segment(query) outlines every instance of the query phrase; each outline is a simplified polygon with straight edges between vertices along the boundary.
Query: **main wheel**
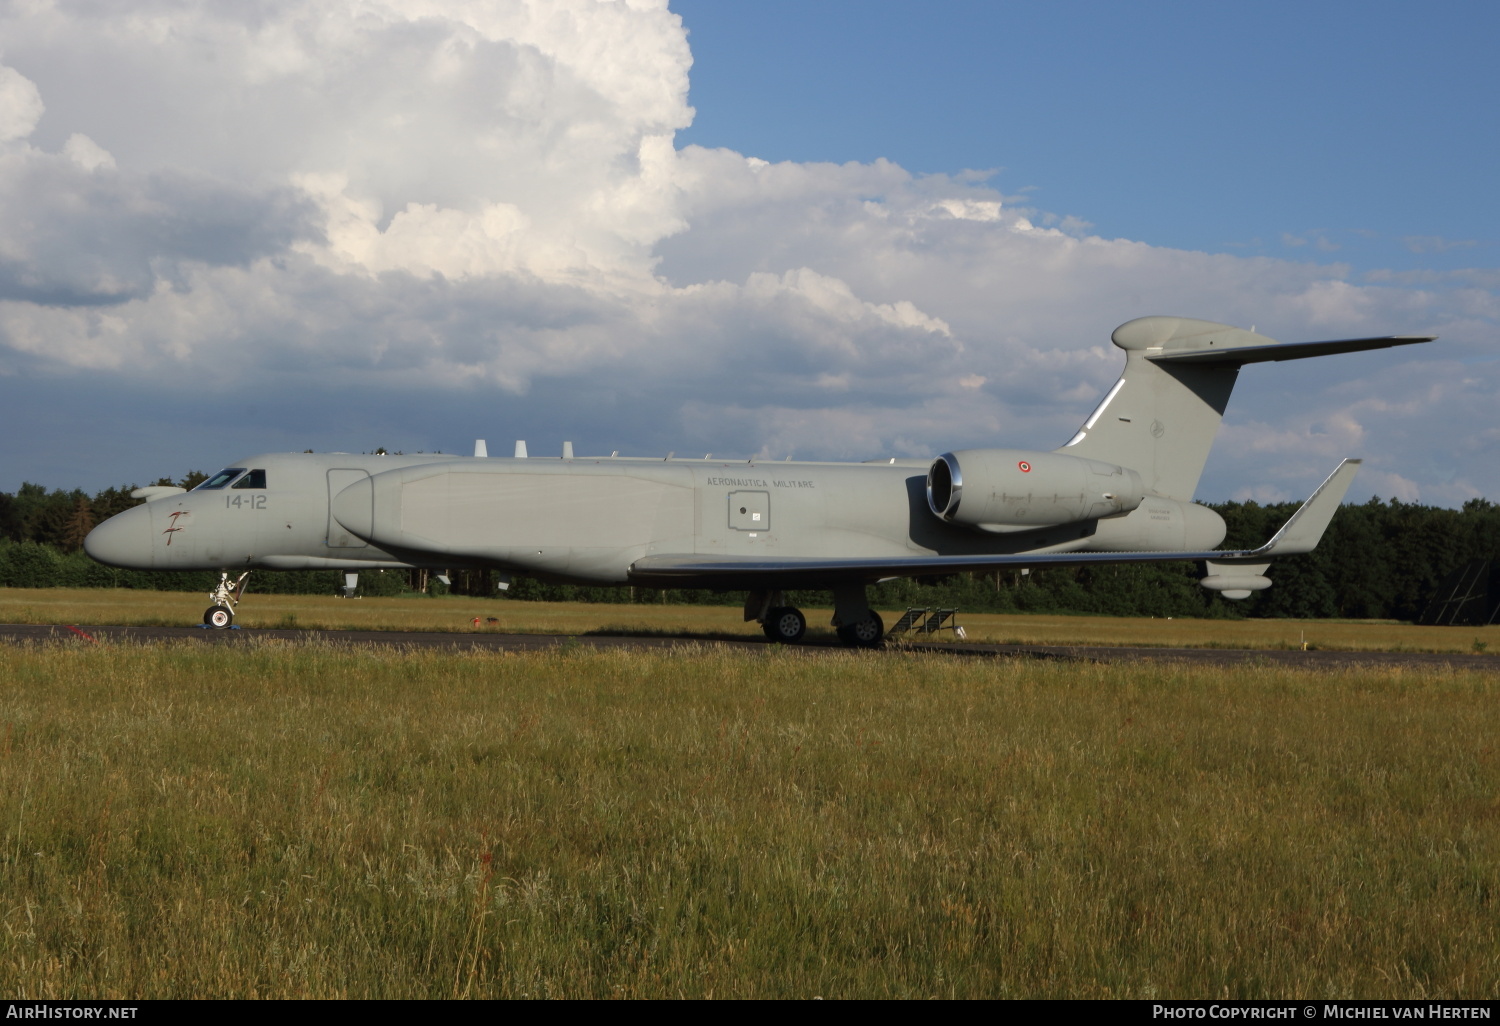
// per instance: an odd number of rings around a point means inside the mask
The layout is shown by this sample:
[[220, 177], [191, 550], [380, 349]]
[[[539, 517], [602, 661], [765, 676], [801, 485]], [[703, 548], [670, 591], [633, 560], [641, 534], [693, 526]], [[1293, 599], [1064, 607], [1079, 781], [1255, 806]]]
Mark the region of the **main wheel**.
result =
[[205, 611], [203, 621], [206, 625], [215, 629], [226, 629], [230, 627], [233, 621], [233, 611], [225, 605], [214, 605]]
[[763, 629], [768, 639], [777, 643], [791, 644], [799, 642], [805, 634], [806, 624], [804, 615], [797, 609], [790, 607], [777, 607], [769, 610], [763, 624]]
[[841, 626], [836, 630], [840, 639], [846, 646], [873, 648], [880, 645], [884, 635], [883, 619], [875, 611], [869, 610], [864, 618], [851, 624]]

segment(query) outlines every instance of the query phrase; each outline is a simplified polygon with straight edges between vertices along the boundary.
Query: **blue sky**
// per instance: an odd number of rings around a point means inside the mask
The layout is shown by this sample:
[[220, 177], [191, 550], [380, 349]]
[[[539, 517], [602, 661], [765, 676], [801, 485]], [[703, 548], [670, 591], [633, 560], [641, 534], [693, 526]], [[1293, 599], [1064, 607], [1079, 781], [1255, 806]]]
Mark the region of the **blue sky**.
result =
[[466, 450], [481, 436], [496, 453], [525, 437], [532, 452], [712, 453], [735, 458], [860, 459], [982, 446], [1049, 449], [1065, 443], [1121, 370], [1109, 332], [1137, 315], [1176, 314], [1246, 326], [1285, 341], [1401, 333], [1440, 333], [1434, 346], [1251, 368], [1242, 377], [1199, 491], [1204, 498], [1300, 499], [1345, 455], [1367, 458], [1352, 493], [1447, 505], [1500, 494], [1500, 238], [1493, 45], [1500, 8], [1477, 4], [1065, 4], [536, 0], [450, 6], [425, 0], [264, 0], [252, 7], [191, 0], [140, 0], [128, 8], [0, 5], [0, 431], [17, 440], [0, 460], [0, 490], [140, 483], [275, 450]]
[[1500, 5], [1479, 3], [1130, 3], [823, 0], [818, 2], [677, 0], [694, 54], [690, 99], [698, 114], [678, 142], [732, 148], [775, 161], [869, 161], [883, 156], [915, 172], [994, 169], [993, 185], [1048, 212], [1088, 220], [1100, 234], [1195, 250], [1347, 262], [1360, 270], [1494, 266], [1500, 253], [1500, 216], [1493, 194], [1500, 179], [1500, 77], [1494, 73], [1494, 44], [1500, 37]]

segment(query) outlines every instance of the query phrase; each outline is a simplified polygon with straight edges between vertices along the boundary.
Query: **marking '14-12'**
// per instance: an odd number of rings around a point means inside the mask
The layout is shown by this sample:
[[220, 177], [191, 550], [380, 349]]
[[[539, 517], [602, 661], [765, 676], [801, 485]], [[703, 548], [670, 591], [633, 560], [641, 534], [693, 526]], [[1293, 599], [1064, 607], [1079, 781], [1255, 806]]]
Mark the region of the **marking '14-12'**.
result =
[[245, 496], [226, 496], [226, 508], [232, 508], [263, 509], [267, 508], [267, 497], [263, 495]]

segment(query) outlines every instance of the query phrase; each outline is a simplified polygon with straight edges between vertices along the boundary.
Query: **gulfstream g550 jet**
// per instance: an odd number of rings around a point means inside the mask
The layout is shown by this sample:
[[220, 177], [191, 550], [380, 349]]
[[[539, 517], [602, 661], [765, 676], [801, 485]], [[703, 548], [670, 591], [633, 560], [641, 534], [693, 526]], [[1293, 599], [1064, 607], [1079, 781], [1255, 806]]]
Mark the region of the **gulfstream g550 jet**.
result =
[[848, 645], [878, 645], [885, 628], [867, 601], [866, 587], [885, 579], [997, 568], [1177, 560], [1202, 561], [1204, 587], [1238, 599], [1271, 585], [1266, 573], [1272, 558], [1313, 550], [1351, 482], [1358, 460], [1343, 461], [1271, 540], [1252, 550], [1216, 550], [1227, 530], [1217, 513], [1190, 501], [1241, 366], [1425, 342], [1433, 336], [1396, 336], [1287, 344], [1222, 324], [1172, 317], [1146, 317], [1123, 324], [1111, 338], [1126, 355], [1125, 371], [1069, 443], [1051, 452], [990, 448], [943, 453], [935, 459], [892, 459], [853, 464], [574, 456], [567, 443], [561, 459], [528, 458], [521, 442], [514, 458], [488, 458], [480, 442], [473, 457], [271, 453], [239, 461], [192, 489], [141, 489], [148, 501], [101, 524], [86, 539], [87, 552], [102, 563], [125, 568], [222, 571], [205, 623], [229, 627], [246, 572], [252, 570], [408, 568], [484, 568], [556, 581], [746, 591], [745, 617], [759, 621], [773, 641], [800, 641], [806, 619], [783, 598], [792, 588], [832, 590], [838, 634]]

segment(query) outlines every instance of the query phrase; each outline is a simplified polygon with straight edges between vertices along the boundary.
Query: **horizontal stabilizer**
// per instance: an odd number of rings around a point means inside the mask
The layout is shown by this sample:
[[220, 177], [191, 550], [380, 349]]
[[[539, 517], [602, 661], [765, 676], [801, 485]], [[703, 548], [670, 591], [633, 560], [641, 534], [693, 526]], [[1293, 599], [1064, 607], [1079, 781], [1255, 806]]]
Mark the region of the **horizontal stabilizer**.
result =
[[1289, 360], [1423, 343], [1435, 340], [1437, 336], [1417, 335], [1399, 335], [1367, 338], [1200, 349], [1185, 349], [1159, 353], [1147, 352], [1146, 358], [1155, 363], [1242, 365], [1252, 363]]
[[629, 567], [632, 581], [670, 586], [690, 580], [694, 586], [733, 588], [762, 586], [785, 587], [826, 587], [835, 582], [868, 582], [882, 579], [1010, 568], [1179, 561], [1213, 561], [1217, 563], [1265, 563], [1269, 558], [1310, 552], [1317, 545], [1347, 491], [1361, 461], [1346, 458], [1266, 545], [1246, 550], [1100, 552], [1094, 551], [843, 559], [732, 557], [705, 558], [701, 555], [658, 555], [639, 558]]

